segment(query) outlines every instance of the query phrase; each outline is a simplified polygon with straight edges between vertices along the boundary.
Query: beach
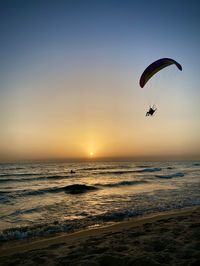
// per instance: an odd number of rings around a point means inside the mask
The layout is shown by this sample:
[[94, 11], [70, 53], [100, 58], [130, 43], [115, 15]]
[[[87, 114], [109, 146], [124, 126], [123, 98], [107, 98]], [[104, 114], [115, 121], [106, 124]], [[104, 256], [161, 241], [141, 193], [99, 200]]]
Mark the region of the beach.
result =
[[51, 237], [30, 240], [16, 241], [11, 244], [7, 243], [1, 246], [0, 253], [0, 265], [85, 265], [89, 266], [106, 265], [185, 265], [195, 266], [200, 264], [200, 207], [192, 207], [179, 210], [148, 215], [109, 225], [84, 230], [69, 234], [61, 234]]

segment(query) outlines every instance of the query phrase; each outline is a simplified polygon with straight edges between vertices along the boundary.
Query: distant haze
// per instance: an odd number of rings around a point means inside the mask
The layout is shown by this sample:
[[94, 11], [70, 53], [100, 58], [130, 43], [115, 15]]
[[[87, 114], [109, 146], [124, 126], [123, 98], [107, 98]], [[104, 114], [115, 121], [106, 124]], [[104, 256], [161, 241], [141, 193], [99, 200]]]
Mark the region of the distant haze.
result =
[[[30, 1], [0, 1], [0, 28], [1, 32], [0, 63], [0, 161], [43, 159], [113, 160], [130, 159], [140, 160], [200, 159], [200, 90], [199, 86], [200, 60], [200, 36], [199, 32], [200, 18], [199, 13], [200, 3], [196, 1], [179, 1], [175, 0], [165, 1], [88, 1]], [[163, 57], [173, 58], [183, 66], [182, 73], [174, 65], [166, 68], [151, 79], [144, 88], [139, 88], [139, 78], [145, 68], [154, 61]], [[155, 117], [145, 117], [146, 112], [151, 104], [156, 104], [158, 109]]]

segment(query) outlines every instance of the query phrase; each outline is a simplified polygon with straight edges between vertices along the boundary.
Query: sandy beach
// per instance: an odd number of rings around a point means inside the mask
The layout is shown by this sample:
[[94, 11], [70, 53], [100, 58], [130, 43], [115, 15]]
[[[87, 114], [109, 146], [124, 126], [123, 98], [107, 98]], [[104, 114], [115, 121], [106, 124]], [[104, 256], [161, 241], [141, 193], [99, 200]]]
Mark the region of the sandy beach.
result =
[[85, 265], [89, 266], [102, 265], [189, 265], [191, 266], [200, 265], [200, 208], [189, 208], [186, 209], [146, 216], [102, 227], [93, 228], [70, 234], [64, 234], [49, 238], [37, 239], [26, 241], [17, 241], [11, 244], [4, 244], [0, 250], [0, 265]]

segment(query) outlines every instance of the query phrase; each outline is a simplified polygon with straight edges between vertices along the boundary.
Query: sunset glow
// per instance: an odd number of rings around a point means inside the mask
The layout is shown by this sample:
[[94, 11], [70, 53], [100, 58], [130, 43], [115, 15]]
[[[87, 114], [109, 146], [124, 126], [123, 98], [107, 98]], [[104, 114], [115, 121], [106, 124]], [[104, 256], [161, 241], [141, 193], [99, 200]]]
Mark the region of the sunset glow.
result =
[[[198, 25], [199, 17], [196, 9], [184, 2], [180, 12], [180, 6], [175, 3], [163, 3], [151, 5], [148, 1], [142, 2], [129, 1], [125, 4], [117, 0], [115, 6], [109, 1], [90, 1], [86, 9], [83, 1], [78, 1], [77, 6], [71, 1], [62, 1], [55, 7], [55, 1], [51, 1], [47, 6], [43, 0], [39, 8], [33, 0], [34, 9], [30, 8], [25, 0], [13, 6], [5, 2], [1, 8], [0, 21], [2, 38], [5, 42], [0, 51], [1, 62], [0, 81], [0, 119], [1, 123], [0, 140], [0, 160], [46, 159], [55, 158], [67, 159], [106, 158], [194, 158], [200, 158], [200, 127], [199, 118], [200, 108], [199, 101], [200, 97], [199, 82], [199, 52], [200, 38]], [[171, 57], [178, 61], [183, 67], [183, 71], [177, 71], [172, 65], [151, 79], [144, 88], [140, 88], [139, 83], [140, 76], [146, 67], [152, 62], [163, 57]], [[144, 117], [150, 104], [156, 104], [157, 110], [155, 117]], [[170, 19], [165, 19], [159, 14], [170, 14]], [[161, 8], [159, 12], [155, 8], [158, 4]]]

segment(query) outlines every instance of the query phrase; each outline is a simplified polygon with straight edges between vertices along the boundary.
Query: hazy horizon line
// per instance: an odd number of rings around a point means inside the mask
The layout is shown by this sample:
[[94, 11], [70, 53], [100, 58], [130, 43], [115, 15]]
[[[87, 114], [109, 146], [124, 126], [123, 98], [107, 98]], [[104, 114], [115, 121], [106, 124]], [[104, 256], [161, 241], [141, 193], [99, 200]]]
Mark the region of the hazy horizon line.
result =
[[161, 156], [127, 156], [129, 157], [124, 156], [106, 157], [86, 158], [81, 157], [79, 158], [62, 158], [64, 157], [56, 158], [28, 158], [10, 159], [0, 160], [0, 164], [7, 163], [27, 163], [48, 162], [55, 162], [78, 163], [85, 162], [89, 163], [96, 162], [140, 162], [148, 161], [149, 162], [170, 161], [196, 161], [200, 160], [200, 155], [190, 155], [192, 156], [183, 155], [177, 156], [179, 155], [173, 155], [169, 156], [163, 155], [159, 155]]

